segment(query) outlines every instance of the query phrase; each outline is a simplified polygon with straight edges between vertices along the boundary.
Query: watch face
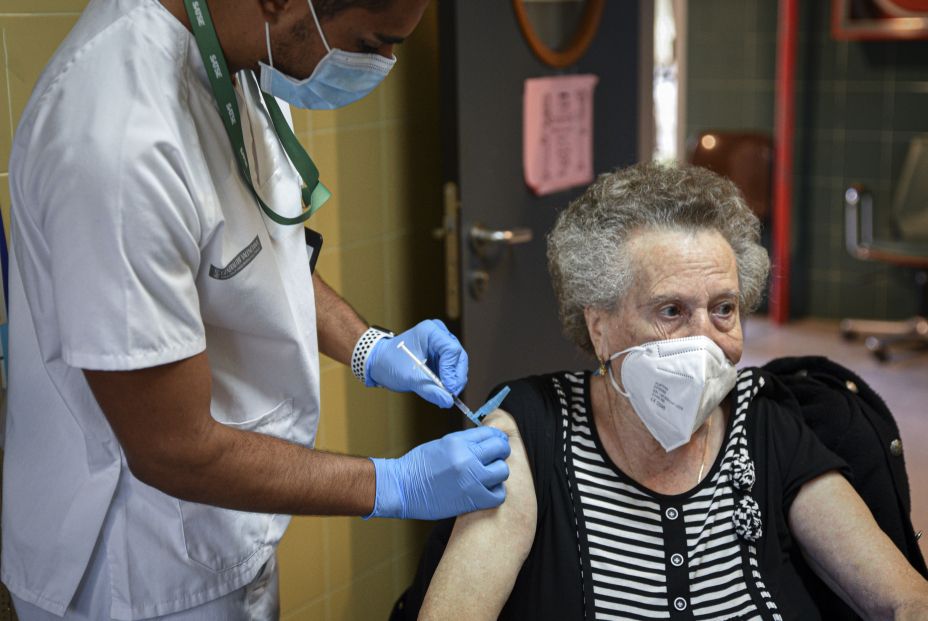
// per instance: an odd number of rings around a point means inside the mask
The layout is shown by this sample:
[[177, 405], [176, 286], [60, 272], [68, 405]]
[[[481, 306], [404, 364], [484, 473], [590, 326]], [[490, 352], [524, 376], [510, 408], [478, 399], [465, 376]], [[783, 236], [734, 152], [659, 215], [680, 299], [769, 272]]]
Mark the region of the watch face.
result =
[[396, 336], [394, 332], [386, 328], [376, 325], [370, 325], [370, 328], [373, 329], [377, 330], [386, 334], [390, 336], [391, 337]]

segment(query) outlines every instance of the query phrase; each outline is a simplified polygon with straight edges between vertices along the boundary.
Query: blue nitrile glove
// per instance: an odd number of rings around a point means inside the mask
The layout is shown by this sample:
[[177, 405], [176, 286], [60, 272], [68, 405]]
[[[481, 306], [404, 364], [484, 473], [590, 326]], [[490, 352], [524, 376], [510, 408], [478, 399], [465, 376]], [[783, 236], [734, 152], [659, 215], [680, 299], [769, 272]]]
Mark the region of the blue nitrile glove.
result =
[[473, 511], [499, 506], [506, 497], [503, 482], [509, 475], [509, 467], [504, 461], [510, 453], [508, 437], [505, 433], [492, 427], [482, 426], [452, 433], [417, 447], [398, 459], [372, 458], [376, 475], [376, 493], [374, 509], [368, 517], [386, 517], [420, 519], [442, 519]]
[[452, 407], [453, 398], [426, 376], [397, 345], [401, 341], [405, 342], [406, 347], [429, 366], [453, 394], [457, 395], [466, 386], [468, 369], [468, 356], [457, 339], [440, 320], [426, 320], [396, 337], [382, 339], [376, 343], [367, 358], [365, 368], [365, 385], [369, 387], [381, 386], [397, 392], [414, 392], [431, 403], [444, 408]]

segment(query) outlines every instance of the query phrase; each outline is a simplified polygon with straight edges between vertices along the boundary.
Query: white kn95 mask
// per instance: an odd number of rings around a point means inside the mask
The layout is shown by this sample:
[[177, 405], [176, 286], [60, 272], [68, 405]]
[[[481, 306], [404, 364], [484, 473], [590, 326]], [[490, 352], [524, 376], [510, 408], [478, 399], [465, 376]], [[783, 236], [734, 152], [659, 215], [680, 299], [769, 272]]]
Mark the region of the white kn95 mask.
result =
[[[667, 452], [684, 445], [735, 385], [738, 373], [719, 348], [709, 337], [700, 336], [654, 341], [611, 354], [608, 371], [610, 383], [617, 392], [629, 399], [634, 410], [652, 435]], [[627, 353], [620, 370], [624, 391], [618, 384], [613, 375], [611, 361]]]

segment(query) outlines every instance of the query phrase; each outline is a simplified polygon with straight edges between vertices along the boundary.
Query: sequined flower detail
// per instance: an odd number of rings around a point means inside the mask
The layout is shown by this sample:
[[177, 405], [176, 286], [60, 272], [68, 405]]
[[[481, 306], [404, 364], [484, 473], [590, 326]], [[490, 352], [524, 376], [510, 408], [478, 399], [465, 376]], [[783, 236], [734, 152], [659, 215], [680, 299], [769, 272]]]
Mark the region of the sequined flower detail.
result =
[[759, 505], [751, 496], [745, 495], [740, 497], [736, 504], [733, 516], [733, 520], [736, 532], [744, 539], [755, 543], [761, 536], [763, 531], [763, 527]]
[[732, 467], [731, 474], [734, 487], [741, 492], [749, 492], [753, 487], [755, 480], [755, 468], [753, 463], [746, 451], [740, 449], [735, 455], [732, 462]]

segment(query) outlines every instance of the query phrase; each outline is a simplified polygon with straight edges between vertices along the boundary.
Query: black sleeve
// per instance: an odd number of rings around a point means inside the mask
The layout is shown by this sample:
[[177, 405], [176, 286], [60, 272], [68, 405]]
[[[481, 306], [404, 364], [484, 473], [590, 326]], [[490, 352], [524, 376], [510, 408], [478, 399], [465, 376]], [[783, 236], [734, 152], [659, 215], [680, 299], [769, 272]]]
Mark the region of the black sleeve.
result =
[[778, 479], [781, 492], [783, 516], [787, 516], [792, 503], [799, 491], [805, 483], [831, 470], [838, 470], [844, 477], [850, 478], [850, 470], [845, 462], [828, 449], [805, 422], [794, 401], [788, 402], [771, 400], [760, 404], [757, 413], [760, 424], [758, 440], [766, 445], [769, 458], [767, 465]]

